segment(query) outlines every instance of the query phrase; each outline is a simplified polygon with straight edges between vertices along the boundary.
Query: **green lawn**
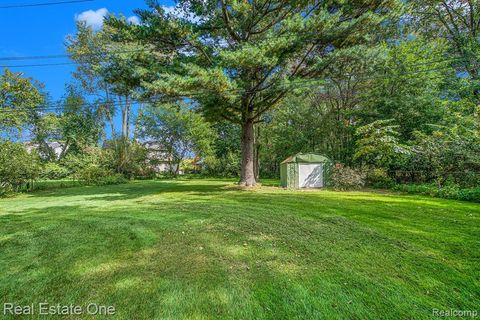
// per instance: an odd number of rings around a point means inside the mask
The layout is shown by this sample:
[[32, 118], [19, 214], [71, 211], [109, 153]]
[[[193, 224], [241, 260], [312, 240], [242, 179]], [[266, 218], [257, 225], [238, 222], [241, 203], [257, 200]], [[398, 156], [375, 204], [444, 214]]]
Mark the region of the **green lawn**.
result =
[[228, 180], [185, 180], [181, 181], [146, 181], [108, 187], [78, 187], [61, 190], [47, 191], [0, 200], [0, 300], [21, 305], [43, 303], [84, 306], [90, 303], [115, 306], [117, 319], [431, 319], [433, 309], [480, 310], [480, 205], [476, 204], [414, 196], [352, 192], [341, 193], [328, 191], [290, 191], [269, 187], [241, 191]]

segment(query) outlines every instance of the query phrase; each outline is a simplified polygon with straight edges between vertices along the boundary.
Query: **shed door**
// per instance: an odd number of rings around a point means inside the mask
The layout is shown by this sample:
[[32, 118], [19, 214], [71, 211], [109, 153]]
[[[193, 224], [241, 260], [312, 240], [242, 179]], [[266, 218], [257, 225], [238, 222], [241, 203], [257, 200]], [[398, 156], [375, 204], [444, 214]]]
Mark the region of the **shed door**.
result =
[[302, 188], [319, 188], [324, 186], [323, 179], [323, 164], [305, 164], [299, 163], [299, 186]]

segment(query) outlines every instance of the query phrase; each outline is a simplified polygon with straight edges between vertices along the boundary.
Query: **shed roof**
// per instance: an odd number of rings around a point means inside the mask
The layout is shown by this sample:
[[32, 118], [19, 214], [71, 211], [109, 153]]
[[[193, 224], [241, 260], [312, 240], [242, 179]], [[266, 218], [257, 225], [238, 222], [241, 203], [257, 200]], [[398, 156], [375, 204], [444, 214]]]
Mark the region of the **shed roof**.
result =
[[291, 156], [282, 162], [282, 164], [287, 163], [320, 163], [331, 162], [331, 160], [324, 156], [319, 154], [311, 153], [298, 153], [298, 154]]

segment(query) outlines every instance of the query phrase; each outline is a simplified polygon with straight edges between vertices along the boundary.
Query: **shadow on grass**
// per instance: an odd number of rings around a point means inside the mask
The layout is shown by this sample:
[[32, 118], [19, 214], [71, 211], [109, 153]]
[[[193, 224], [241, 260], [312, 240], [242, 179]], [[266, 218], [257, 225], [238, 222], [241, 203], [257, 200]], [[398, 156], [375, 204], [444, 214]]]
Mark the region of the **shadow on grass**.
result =
[[[332, 318], [380, 318], [384, 319], [419, 318], [419, 313], [429, 315], [432, 304], [446, 307], [451, 301], [466, 308], [473, 308], [478, 295], [471, 277], [463, 274], [461, 269], [420, 248], [409, 239], [397, 239], [393, 235], [344, 217], [321, 213], [323, 206], [310, 201], [308, 207], [297, 204], [296, 208], [284, 206], [291, 200], [283, 194], [270, 195], [245, 192], [223, 193], [221, 186], [198, 189], [196, 184], [194, 195], [220, 192], [213, 200], [226, 211], [212, 212], [212, 204], [191, 202], [181, 203], [172, 198], [170, 202], [146, 203], [122, 209], [109, 207], [57, 206], [32, 210], [21, 215], [0, 216], [0, 246], [2, 250], [0, 288], [4, 301], [30, 302], [81, 303], [95, 302], [115, 305], [119, 319], [179, 318], [255, 319]], [[255, 199], [260, 203], [240, 209], [237, 203]], [[444, 289], [446, 281], [452, 287], [462, 288], [463, 295]], [[176, 184], [173, 193], [192, 189]], [[467, 257], [457, 253], [458, 261], [464, 263]], [[357, 204], [346, 200], [352, 211]], [[276, 211], [266, 205], [275, 203]]]
[[125, 184], [118, 185], [96, 186], [73, 187], [67, 189], [59, 190], [38, 191], [29, 195], [32, 197], [40, 197], [83, 196], [87, 196], [91, 195], [98, 196], [115, 194], [119, 194], [111, 197], [112, 200], [131, 199], [152, 195], [159, 195], [163, 193], [187, 193], [206, 194], [226, 191], [226, 187], [234, 184], [229, 182], [213, 184], [190, 184], [188, 180], [182, 181], [171, 181], [159, 180], [157, 181], [137, 181]]

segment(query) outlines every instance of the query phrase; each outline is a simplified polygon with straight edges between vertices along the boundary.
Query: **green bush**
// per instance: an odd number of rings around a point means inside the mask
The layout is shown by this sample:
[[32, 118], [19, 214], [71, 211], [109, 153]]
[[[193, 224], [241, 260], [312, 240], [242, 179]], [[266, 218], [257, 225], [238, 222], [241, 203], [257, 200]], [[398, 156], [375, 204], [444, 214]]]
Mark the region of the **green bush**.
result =
[[116, 141], [112, 141], [110, 146], [106, 150], [102, 150], [100, 161], [104, 167], [108, 168], [116, 173], [120, 173], [129, 178], [153, 175], [151, 168], [146, 169], [147, 167], [147, 148], [136, 141], [127, 141], [123, 139], [119, 139]]
[[128, 181], [123, 175], [118, 173], [114, 173], [111, 171], [102, 167], [95, 165], [91, 165], [83, 170], [77, 177], [80, 180], [85, 184], [90, 185], [103, 185], [122, 184]]
[[376, 169], [369, 170], [367, 174], [366, 180], [366, 184], [369, 186], [376, 188], [389, 188], [393, 186], [394, 182], [394, 180], [390, 177], [385, 169], [379, 168], [374, 168]]
[[477, 188], [463, 189], [458, 192], [458, 198], [456, 199], [461, 200], [475, 202], [480, 202], [480, 189], [478, 186]]
[[0, 186], [0, 198], [6, 197], [10, 194], [11, 190], [9, 187]]
[[400, 185], [395, 185], [392, 189], [395, 191], [404, 192], [410, 194], [420, 194], [432, 196], [436, 196], [438, 191], [438, 187], [436, 185], [432, 184], [398, 184]]
[[63, 179], [69, 176], [70, 172], [69, 171], [66, 167], [54, 162], [49, 162], [45, 164], [44, 165], [40, 175], [42, 179], [51, 180], [56, 180]]
[[229, 151], [220, 158], [213, 156], [207, 156], [205, 159], [205, 165], [206, 169], [203, 173], [207, 175], [213, 176], [224, 177], [239, 177], [240, 158], [238, 154]]
[[44, 180], [40, 181], [37, 181], [34, 185], [32, 189], [32, 191], [40, 191], [49, 190], [62, 189], [81, 186], [83, 185], [80, 181], [70, 180]]
[[478, 186], [480, 186], [480, 175], [478, 172], [470, 171], [466, 171], [461, 173], [456, 174], [458, 182], [459, 183], [460, 183], [462, 187], [469, 188], [474, 188]]
[[333, 169], [331, 174], [329, 186], [336, 190], [342, 190], [340, 191], [348, 190], [352, 190], [359, 189], [365, 186], [365, 181], [366, 175], [360, 171], [352, 168], [337, 164]]
[[33, 181], [38, 178], [39, 166], [39, 160], [37, 154], [29, 154], [23, 144], [10, 142], [11, 141], [2, 141], [0, 144], [0, 196], [4, 196], [11, 192], [17, 192], [24, 189], [30, 189]]
[[96, 180], [95, 183], [95, 185], [108, 185], [123, 184], [128, 182], [128, 179], [126, 178], [121, 174], [117, 174], [119, 173], [115, 174], [114, 174], [106, 176]]
[[112, 172], [104, 168], [97, 165], [92, 164], [82, 170], [76, 174], [76, 178], [81, 181], [87, 184], [96, 184], [103, 179], [113, 174]]
[[393, 187], [393, 190], [407, 193], [412, 194], [419, 194], [426, 195], [434, 197], [452, 199], [468, 201], [475, 202], [480, 202], [480, 188], [475, 188], [461, 189], [456, 185], [450, 185], [439, 187], [434, 184], [424, 184], [418, 185], [405, 184], [401, 185], [397, 185]]
[[437, 188], [437, 190], [436, 194], [433, 195], [436, 197], [437, 197], [449, 199], [458, 199], [459, 190], [460, 190], [458, 186], [454, 185], [446, 185], [440, 188]]
[[99, 148], [95, 147], [89, 147], [82, 151], [82, 153], [73, 153], [69, 154], [62, 160], [60, 164], [68, 171], [68, 175], [81, 180], [80, 178], [83, 174], [83, 171], [89, 167], [96, 166], [101, 167], [105, 167], [104, 163], [106, 158], [105, 151]]

